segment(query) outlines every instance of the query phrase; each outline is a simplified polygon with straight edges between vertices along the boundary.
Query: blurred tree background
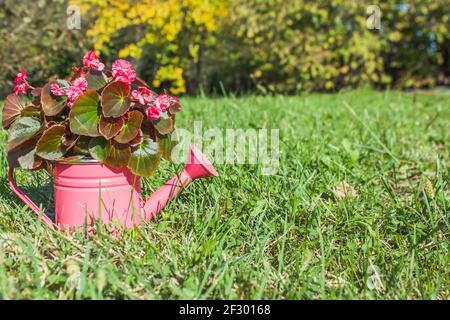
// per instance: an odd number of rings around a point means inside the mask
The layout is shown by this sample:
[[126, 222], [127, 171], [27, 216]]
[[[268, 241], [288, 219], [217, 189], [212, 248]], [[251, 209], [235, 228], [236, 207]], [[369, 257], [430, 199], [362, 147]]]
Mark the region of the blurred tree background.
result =
[[43, 84], [47, 79], [57, 75], [63, 77], [69, 74], [72, 66], [79, 62], [90, 45], [82, 30], [70, 30], [66, 27], [67, 13], [67, 1], [59, 0], [38, 0], [32, 1], [0, 0], [0, 41], [1, 45], [0, 56], [0, 95], [11, 93], [13, 88], [13, 79], [24, 67], [29, 75], [30, 83]]
[[[106, 63], [111, 63], [118, 57], [131, 60], [142, 77], [159, 89], [168, 89], [174, 94], [187, 94], [235, 92], [282, 93], [292, 94], [302, 91], [331, 91], [368, 85], [379, 88], [389, 86], [402, 89], [431, 87], [450, 84], [450, 0], [420, 1], [387, 1], [371, 3], [363, 1], [331, 0], [322, 1], [304, 0], [88, 0], [53, 1], [41, 0], [23, 2], [2, 0], [0, 4], [0, 39], [2, 43], [0, 73], [0, 93], [4, 94], [12, 90], [12, 79], [23, 67], [28, 71], [32, 83], [40, 84], [56, 74], [63, 76], [69, 73], [72, 66], [80, 65], [83, 54], [93, 47]], [[82, 28], [71, 30], [67, 26], [67, 6], [80, 7]], [[379, 5], [381, 17], [381, 29], [369, 28], [367, 19], [374, 12], [366, 12], [371, 4]]]

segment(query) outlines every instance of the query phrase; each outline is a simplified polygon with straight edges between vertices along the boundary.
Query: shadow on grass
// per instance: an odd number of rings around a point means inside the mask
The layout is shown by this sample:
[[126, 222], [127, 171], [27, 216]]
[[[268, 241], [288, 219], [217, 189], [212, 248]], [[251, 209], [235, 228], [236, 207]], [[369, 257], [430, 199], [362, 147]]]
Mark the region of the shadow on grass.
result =
[[[33, 184], [27, 185], [19, 179], [17, 183], [20, 189], [39, 207], [53, 220], [54, 218], [54, 200], [53, 181], [45, 181], [41, 184]], [[14, 204], [22, 208], [25, 204], [11, 189], [9, 185], [8, 181], [4, 176], [0, 181], [1, 194], [1, 198], [2, 202]]]

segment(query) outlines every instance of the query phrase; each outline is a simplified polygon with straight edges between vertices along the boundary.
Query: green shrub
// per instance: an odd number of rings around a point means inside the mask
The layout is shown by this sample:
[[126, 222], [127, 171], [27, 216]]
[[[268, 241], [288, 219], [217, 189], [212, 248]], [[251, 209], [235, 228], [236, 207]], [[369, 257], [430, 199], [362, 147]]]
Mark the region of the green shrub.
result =
[[[448, 1], [425, 2], [421, 1], [412, 1], [407, 5], [397, 5], [397, 1], [390, 1], [380, 4], [381, 18], [381, 30], [369, 29], [367, 23], [367, 3], [357, 1], [335, 0], [331, 1], [293, 0], [233, 0], [229, 8], [229, 17], [223, 22], [221, 43], [220, 53], [210, 52], [210, 64], [214, 66], [210, 79], [222, 78], [226, 87], [238, 90], [258, 89], [275, 92], [318, 91], [358, 87], [368, 84], [378, 87], [392, 85], [404, 88], [435, 85], [439, 78], [449, 77], [449, 27]], [[215, 64], [211, 63], [217, 56], [226, 58]]]
[[88, 40], [83, 40], [83, 30], [68, 30], [67, 25], [67, 6], [66, 1], [60, 0], [19, 1], [13, 0], [5, 0], [0, 3], [0, 41], [3, 45], [0, 54], [0, 95], [5, 95], [12, 90], [14, 77], [23, 68], [28, 70], [30, 81], [37, 83], [44, 84], [47, 79], [57, 74], [64, 76], [69, 74], [72, 66], [86, 50]]

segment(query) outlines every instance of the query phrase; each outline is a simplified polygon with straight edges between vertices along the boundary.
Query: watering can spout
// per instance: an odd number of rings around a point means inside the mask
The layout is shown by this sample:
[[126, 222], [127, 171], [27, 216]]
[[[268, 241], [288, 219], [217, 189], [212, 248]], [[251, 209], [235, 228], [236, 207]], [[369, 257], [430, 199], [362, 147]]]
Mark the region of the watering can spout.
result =
[[217, 177], [218, 174], [208, 159], [193, 145], [191, 145], [187, 163], [185, 168], [178, 174], [167, 182], [150, 196], [150, 197], [144, 201], [143, 206], [144, 220], [150, 220], [166, 206], [168, 202], [172, 200], [188, 185], [195, 179], [207, 177]]

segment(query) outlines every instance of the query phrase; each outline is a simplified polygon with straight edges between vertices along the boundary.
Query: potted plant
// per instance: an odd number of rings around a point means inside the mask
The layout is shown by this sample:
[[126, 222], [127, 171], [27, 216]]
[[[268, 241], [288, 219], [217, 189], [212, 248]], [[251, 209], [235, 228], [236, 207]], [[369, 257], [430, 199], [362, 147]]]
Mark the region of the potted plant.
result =
[[[99, 219], [105, 222], [116, 220], [126, 227], [130, 227], [150, 218], [163, 207], [171, 195], [166, 192], [177, 192], [193, 178], [205, 175], [217, 175], [213, 167], [195, 148], [191, 150], [191, 160], [197, 159], [203, 172], [198, 171], [194, 177], [184, 172], [167, 183], [168, 190], [159, 189], [158, 199], [141, 204], [139, 178], [151, 176], [158, 168], [161, 158], [171, 162], [172, 150], [176, 144], [174, 137], [175, 114], [181, 110], [180, 100], [165, 93], [156, 95], [143, 80], [138, 77], [130, 62], [123, 60], [116, 60], [109, 71], [92, 50], [83, 57], [83, 67], [74, 68], [71, 79], [55, 79], [40, 87], [34, 88], [28, 83], [25, 69], [18, 74], [15, 80], [14, 94], [7, 95], [2, 113], [2, 127], [8, 131], [8, 155], [10, 186], [35, 212], [40, 212], [38, 207], [18, 189], [13, 179], [13, 170], [18, 167], [31, 170], [45, 169], [54, 175], [55, 193], [55, 221], [61, 228], [79, 227]], [[51, 226], [51, 220], [44, 215], [44, 221]], [[30, 96], [26, 103], [22, 96]]]

